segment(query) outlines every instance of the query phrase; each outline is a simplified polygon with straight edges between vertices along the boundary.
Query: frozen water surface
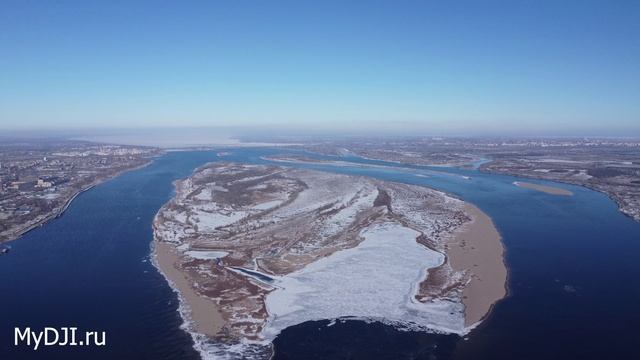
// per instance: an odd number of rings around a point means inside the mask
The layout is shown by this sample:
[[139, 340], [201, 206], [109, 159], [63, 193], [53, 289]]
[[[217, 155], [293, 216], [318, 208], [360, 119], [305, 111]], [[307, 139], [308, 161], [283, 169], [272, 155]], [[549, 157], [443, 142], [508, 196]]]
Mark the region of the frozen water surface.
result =
[[417, 302], [414, 297], [418, 284], [425, 278], [427, 269], [438, 266], [444, 261], [444, 256], [417, 243], [415, 239], [420, 233], [399, 224], [389, 222], [372, 226], [362, 232], [365, 239], [357, 247], [340, 251], [319, 260], [298, 271], [279, 278], [276, 283], [278, 288], [267, 296], [266, 304], [270, 316], [263, 335], [268, 339], [272, 339], [285, 328], [308, 321], [349, 317], [380, 321], [409, 329], [418, 329], [461, 334], [465, 332], [463, 308], [462, 304], [441, 300], [425, 303]]

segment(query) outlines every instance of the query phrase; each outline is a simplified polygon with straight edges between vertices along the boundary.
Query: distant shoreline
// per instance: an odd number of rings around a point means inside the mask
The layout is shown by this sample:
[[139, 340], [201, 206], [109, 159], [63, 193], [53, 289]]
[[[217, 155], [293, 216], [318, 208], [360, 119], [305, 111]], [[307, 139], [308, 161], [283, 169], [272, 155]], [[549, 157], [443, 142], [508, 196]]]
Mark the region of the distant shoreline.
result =
[[515, 172], [509, 171], [502, 172], [491, 169], [483, 168], [482, 167], [477, 170], [486, 174], [506, 175], [515, 177], [556, 182], [558, 183], [583, 187], [589, 190], [603, 194], [615, 203], [620, 213], [636, 222], [640, 222], [640, 216], [630, 212], [625, 207], [626, 205], [621, 197], [615, 193], [595, 186], [586, 182], [571, 181], [566, 179], [549, 179], [533, 174], [520, 174]]

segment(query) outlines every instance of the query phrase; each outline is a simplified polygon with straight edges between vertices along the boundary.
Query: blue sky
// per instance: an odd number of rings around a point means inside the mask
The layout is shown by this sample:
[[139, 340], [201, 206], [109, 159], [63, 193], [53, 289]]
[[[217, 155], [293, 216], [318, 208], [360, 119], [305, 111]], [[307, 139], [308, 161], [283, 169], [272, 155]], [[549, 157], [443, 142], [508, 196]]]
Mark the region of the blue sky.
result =
[[640, 135], [640, 1], [304, 1], [102, 1], [47, 1], [3, 0], [0, 4], [0, 129], [200, 126], [281, 127], [340, 132], [367, 131], [419, 134]]

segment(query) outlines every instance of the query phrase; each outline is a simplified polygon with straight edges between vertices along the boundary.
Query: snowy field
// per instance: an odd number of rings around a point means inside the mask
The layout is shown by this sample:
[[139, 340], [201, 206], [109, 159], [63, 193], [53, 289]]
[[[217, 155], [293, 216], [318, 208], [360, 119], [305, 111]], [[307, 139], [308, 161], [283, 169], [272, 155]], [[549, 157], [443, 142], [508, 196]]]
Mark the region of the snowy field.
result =
[[277, 284], [278, 288], [267, 296], [266, 303], [270, 316], [262, 335], [267, 339], [272, 339], [285, 328], [307, 321], [350, 317], [379, 321], [408, 329], [423, 330], [461, 334], [465, 332], [463, 306], [458, 303], [438, 300], [426, 303], [419, 303], [415, 299], [417, 285], [424, 279], [427, 269], [442, 264], [444, 256], [417, 243], [415, 239], [420, 233], [396, 223], [376, 224], [362, 232], [365, 240], [356, 247], [336, 252], [330, 256], [319, 260], [298, 271], [279, 278]]

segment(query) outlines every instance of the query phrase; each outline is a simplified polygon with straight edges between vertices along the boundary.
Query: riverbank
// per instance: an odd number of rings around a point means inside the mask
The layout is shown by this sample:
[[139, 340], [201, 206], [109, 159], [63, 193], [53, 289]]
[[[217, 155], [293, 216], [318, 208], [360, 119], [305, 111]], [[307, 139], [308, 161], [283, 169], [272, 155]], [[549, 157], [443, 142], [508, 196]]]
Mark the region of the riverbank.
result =
[[464, 225], [454, 233], [448, 244], [447, 254], [450, 265], [454, 271], [466, 272], [468, 282], [462, 292], [462, 302], [465, 307], [465, 326], [472, 327], [479, 323], [488, 315], [495, 303], [506, 296], [507, 269], [504, 262], [504, 249], [500, 235], [491, 218], [474, 205], [465, 202], [464, 210], [473, 220]]

